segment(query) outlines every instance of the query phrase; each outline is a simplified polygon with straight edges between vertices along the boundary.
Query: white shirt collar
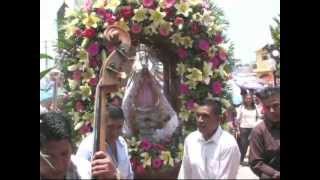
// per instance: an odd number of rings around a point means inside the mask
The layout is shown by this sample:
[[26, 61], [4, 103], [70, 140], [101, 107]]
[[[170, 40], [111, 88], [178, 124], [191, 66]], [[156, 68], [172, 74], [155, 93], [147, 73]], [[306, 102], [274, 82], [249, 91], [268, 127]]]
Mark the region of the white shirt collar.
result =
[[218, 140], [222, 133], [222, 128], [221, 130], [220, 124], [217, 128], [216, 132], [207, 140], [205, 140], [202, 134], [199, 130], [197, 130], [198, 134], [198, 140], [199, 142], [208, 143], [212, 142], [217, 144]]

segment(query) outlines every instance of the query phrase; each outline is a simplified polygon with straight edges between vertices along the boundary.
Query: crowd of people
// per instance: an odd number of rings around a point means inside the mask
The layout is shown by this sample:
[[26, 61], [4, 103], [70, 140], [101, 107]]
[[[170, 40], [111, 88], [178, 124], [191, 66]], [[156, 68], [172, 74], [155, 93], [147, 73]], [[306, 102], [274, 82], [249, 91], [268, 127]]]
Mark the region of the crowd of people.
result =
[[[256, 175], [262, 179], [267, 178], [276, 179], [280, 178], [280, 87], [271, 87], [265, 89], [260, 92], [245, 91], [242, 93], [243, 99], [243, 103], [236, 107], [230, 109], [227, 116], [230, 122], [231, 133], [221, 128], [222, 117], [221, 115], [222, 107], [220, 101], [209, 98], [207, 99], [195, 109], [196, 116], [197, 130], [189, 134], [184, 141], [184, 151], [178, 179], [236, 179], [240, 165], [249, 166]], [[124, 119], [122, 110], [118, 105], [121, 100], [116, 100], [108, 105], [109, 122], [106, 126], [107, 130], [106, 141], [109, 145], [105, 151], [100, 151], [93, 153], [93, 136], [89, 135], [83, 140], [75, 153], [74, 144], [72, 137], [73, 130], [70, 119], [61, 112], [49, 112], [43, 111], [40, 115], [40, 179], [89, 179], [93, 177], [99, 179], [134, 179], [134, 174], [130, 162], [130, 158], [126, 141], [121, 135]], [[244, 162], [248, 149], [249, 146], [249, 162]]]

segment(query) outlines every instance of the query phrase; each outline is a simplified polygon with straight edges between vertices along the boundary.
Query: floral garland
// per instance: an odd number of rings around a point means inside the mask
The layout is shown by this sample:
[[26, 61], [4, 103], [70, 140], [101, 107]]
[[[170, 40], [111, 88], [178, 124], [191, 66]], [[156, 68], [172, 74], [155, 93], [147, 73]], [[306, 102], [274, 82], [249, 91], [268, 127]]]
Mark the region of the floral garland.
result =
[[[194, 106], [208, 96], [220, 99], [226, 109], [229, 105], [230, 94], [225, 82], [228, 78], [226, 71], [228, 68], [232, 53], [223, 34], [226, 23], [222, 17], [222, 11], [205, 0], [100, 0], [94, 1], [86, 0], [81, 10], [66, 9], [65, 18], [65, 23], [62, 29], [69, 44], [71, 44], [73, 55], [69, 60], [63, 62], [63, 71], [66, 75], [65, 88], [69, 92], [65, 98], [65, 108], [73, 118], [77, 130], [82, 134], [92, 131], [91, 122], [93, 118], [94, 91], [98, 81], [98, 76], [102, 61], [116, 47], [103, 38], [103, 31], [107, 25], [116, 25], [130, 33], [133, 43], [143, 43], [158, 49], [160, 44], [174, 55], [177, 62], [177, 74], [181, 77], [180, 94], [181, 106], [179, 116], [183, 121], [184, 136], [196, 128], [194, 122], [189, 120], [195, 118], [191, 110]], [[135, 149], [142, 144], [146, 144], [144, 140], [140, 141], [130, 140], [131, 154], [142, 154], [148, 152], [143, 158], [144, 167], [150, 166], [148, 157], [165, 157], [163, 153], [172, 158], [172, 151], [161, 150], [155, 153]], [[171, 160], [166, 161], [160, 158], [155, 164], [162, 162], [166, 165], [172, 165]], [[140, 168], [138, 161], [133, 160], [136, 166]], [[151, 162], [151, 167], [157, 167]], [[155, 144], [151, 147], [160, 147]], [[173, 159], [180, 157], [176, 155]]]
[[[147, 139], [143, 139], [138, 142], [136, 137], [128, 138], [128, 146], [131, 157], [130, 161], [133, 169], [137, 176], [143, 176], [150, 173], [158, 172], [162, 170], [172, 169], [177, 166], [180, 162], [182, 158], [183, 152], [183, 146], [180, 142], [179, 144], [175, 142], [169, 141], [162, 143], [152, 143]], [[178, 144], [178, 146], [173, 146], [173, 144]]]

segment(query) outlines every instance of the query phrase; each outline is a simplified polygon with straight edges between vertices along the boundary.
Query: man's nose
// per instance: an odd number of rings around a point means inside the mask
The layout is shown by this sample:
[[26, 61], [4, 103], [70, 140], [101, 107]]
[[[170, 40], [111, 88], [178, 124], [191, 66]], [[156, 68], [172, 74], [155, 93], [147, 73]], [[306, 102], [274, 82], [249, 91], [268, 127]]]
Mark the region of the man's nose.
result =
[[200, 116], [197, 118], [199, 123], [203, 123], [204, 122], [204, 118], [203, 120], [202, 116]]

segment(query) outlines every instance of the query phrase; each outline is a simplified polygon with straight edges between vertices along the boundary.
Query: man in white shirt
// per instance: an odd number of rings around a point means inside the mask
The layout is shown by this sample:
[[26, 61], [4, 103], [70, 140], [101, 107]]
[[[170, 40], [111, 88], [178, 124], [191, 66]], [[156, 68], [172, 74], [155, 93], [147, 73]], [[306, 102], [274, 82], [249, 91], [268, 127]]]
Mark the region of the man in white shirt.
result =
[[[123, 110], [119, 107], [110, 105], [106, 108], [108, 109], [109, 120], [106, 126], [106, 143], [107, 141], [109, 146], [105, 152], [111, 157], [113, 161], [114, 167], [117, 171], [117, 176], [122, 179], [133, 179], [134, 177], [130, 161], [127, 144], [124, 138], [120, 136], [123, 128], [124, 120]], [[76, 156], [85, 159], [89, 161], [94, 157], [93, 152], [94, 138], [92, 133], [83, 140], [79, 146]]]
[[240, 157], [241, 155], [236, 141], [232, 135], [225, 131], [220, 126], [221, 104], [219, 101], [211, 99], [206, 99], [202, 105], [196, 108], [197, 122], [198, 130], [191, 133], [186, 137], [184, 145], [184, 153], [182, 163], [178, 177], [178, 179], [235, 179], [237, 174], [240, 162]]

